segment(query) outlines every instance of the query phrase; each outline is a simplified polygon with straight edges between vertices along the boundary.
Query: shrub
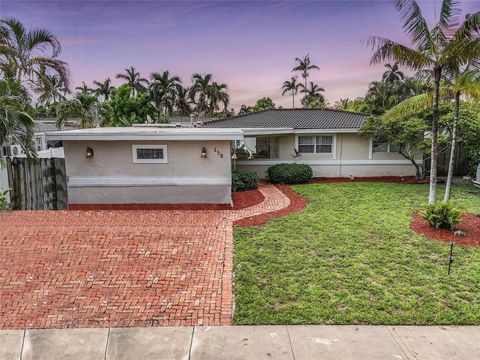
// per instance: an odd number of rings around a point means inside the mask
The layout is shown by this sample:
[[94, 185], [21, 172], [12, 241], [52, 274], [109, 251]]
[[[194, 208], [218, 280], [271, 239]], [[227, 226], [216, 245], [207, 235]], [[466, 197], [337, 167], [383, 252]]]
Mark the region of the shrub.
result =
[[237, 191], [243, 191], [257, 189], [258, 187], [258, 177], [255, 171], [236, 171], [232, 173], [232, 191], [236, 192]]
[[8, 195], [11, 189], [8, 189], [0, 193], [0, 211], [8, 210], [9, 208], [9, 204], [7, 200]]
[[287, 184], [294, 183], [305, 183], [309, 182], [313, 175], [311, 167], [305, 164], [297, 164], [299, 163], [288, 164], [282, 163], [284, 164], [279, 164], [269, 167], [267, 171], [269, 179], [273, 183]]
[[437, 202], [427, 205], [426, 209], [420, 214], [428, 223], [432, 227], [438, 229], [445, 229], [454, 230], [455, 227], [461, 220], [462, 211], [458, 208], [451, 202]]

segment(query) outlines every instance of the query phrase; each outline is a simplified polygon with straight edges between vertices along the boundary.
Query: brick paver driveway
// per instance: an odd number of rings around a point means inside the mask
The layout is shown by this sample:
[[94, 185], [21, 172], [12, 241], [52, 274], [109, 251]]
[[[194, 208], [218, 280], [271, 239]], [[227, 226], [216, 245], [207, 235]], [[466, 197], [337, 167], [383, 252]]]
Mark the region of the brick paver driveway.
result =
[[41, 328], [150, 326], [173, 325], [220, 325], [229, 323], [231, 312], [231, 222], [224, 211], [74, 211], [43, 212], [13, 212], [0, 214], [0, 328]]

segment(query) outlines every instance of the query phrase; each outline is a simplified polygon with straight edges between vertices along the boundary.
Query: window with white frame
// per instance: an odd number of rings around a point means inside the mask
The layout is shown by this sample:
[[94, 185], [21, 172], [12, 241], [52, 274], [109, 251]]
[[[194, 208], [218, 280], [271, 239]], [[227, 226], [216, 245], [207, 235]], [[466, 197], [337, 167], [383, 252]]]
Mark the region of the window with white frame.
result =
[[321, 136], [299, 136], [298, 140], [299, 152], [302, 153], [333, 153], [333, 135], [323, 135]]
[[167, 145], [132, 145], [133, 161], [135, 163], [168, 163], [167, 152]]

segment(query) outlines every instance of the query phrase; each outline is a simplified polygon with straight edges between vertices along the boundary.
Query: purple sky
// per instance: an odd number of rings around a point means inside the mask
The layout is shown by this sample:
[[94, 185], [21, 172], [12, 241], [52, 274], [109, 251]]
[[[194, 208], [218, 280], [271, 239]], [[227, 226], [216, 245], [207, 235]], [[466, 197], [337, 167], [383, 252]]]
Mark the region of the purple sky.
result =
[[[402, 41], [401, 23], [390, 1], [283, 1], [279, 2], [261, 1], [211, 1], [207, 2], [125, 1], [18, 1], [0, 0], [0, 17], [18, 17], [26, 26], [48, 28], [60, 38], [63, 48], [61, 58], [69, 63], [74, 87], [84, 81], [91, 86], [93, 80], [103, 80], [108, 76], [118, 85], [114, 75], [132, 64], [146, 77], [153, 71], [167, 70], [181, 77], [184, 83], [189, 84], [192, 72], [213, 73], [215, 81], [228, 83], [233, 105], [237, 110], [243, 104], [252, 105], [259, 97], [270, 96], [277, 105], [291, 106], [291, 97], [281, 95], [281, 84], [292, 76], [291, 69], [294, 65], [294, 58], [309, 53], [314, 64], [320, 65], [320, 71], [314, 71], [310, 79], [326, 89], [325, 95], [331, 104], [340, 98], [363, 96], [370, 81], [378, 79], [383, 71], [382, 66], [371, 67], [369, 61], [372, 51], [363, 43], [369, 35], [379, 35]], [[425, 15], [430, 20], [434, 19], [434, 8], [439, 9], [441, 0], [420, 2]], [[480, 11], [480, 1], [462, 1], [464, 12]]]

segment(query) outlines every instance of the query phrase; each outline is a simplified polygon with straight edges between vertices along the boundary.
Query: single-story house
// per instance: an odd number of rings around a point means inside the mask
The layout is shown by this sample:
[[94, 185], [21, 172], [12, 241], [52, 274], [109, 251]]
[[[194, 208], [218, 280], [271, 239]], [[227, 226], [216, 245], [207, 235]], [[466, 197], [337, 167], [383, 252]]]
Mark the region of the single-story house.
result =
[[69, 206], [73, 208], [106, 204], [231, 204], [231, 142], [243, 141], [243, 132], [239, 129], [189, 128], [164, 128], [143, 126], [123, 128], [97, 128], [47, 133], [47, 141], [63, 141], [66, 169]]
[[[367, 116], [363, 114], [329, 109], [271, 109], [203, 123], [204, 128], [242, 129], [245, 140], [236, 143], [233, 149], [237, 170], [253, 170], [261, 177], [265, 177], [267, 168], [275, 164], [299, 162], [312, 166], [314, 177], [360, 177], [383, 176], [415, 176], [415, 166], [398, 152], [398, 147], [384, 142], [376, 142], [360, 133], [360, 129]], [[416, 163], [422, 163], [419, 158]]]

